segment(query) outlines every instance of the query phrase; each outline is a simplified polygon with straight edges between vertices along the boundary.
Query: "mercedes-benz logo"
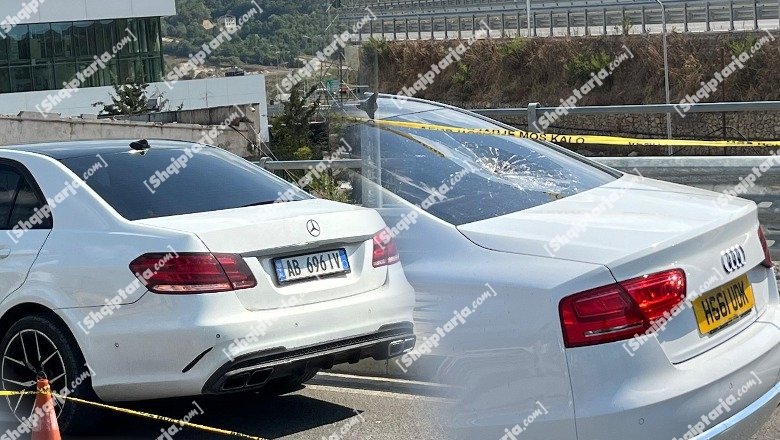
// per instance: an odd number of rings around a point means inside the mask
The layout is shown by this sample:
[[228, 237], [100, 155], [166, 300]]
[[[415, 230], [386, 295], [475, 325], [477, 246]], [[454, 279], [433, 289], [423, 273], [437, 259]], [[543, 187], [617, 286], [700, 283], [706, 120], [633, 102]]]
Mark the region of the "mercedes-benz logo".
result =
[[737, 245], [721, 252], [721, 259], [722, 265], [726, 273], [731, 273], [745, 266], [747, 262], [746, 254], [742, 246]]
[[313, 220], [308, 220], [306, 224], [306, 228], [310, 235], [314, 236], [315, 237], [319, 236], [321, 231], [320, 226], [316, 221], [312, 219]]

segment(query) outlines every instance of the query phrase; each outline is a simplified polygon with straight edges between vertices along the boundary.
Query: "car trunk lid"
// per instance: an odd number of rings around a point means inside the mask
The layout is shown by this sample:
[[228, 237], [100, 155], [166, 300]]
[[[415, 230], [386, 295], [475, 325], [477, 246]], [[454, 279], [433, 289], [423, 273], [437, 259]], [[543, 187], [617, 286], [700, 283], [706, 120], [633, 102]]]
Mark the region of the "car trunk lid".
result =
[[[684, 269], [687, 282], [687, 299], [691, 301], [720, 287], [728, 287], [749, 280], [756, 305], [752, 312], [713, 333], [702, 333], [690, 303], [656, 335], [671, 362], [682, 362], [715, 346], [737, 333], [754, 321], [768, 303], [767, 272], [761, 265], [764, 254], [757, 232], [758, 225], [755, 205], [750, 201], [736, 200], [726, 205], [718, 204], [716, 193], [629, 175], [607, 185], [560, 200], [523, 211], [458, 227], [463, 234], [478, 245], [494, 250], [601, 264], [609, 268], [618, 282], [674, 268]], [[721, 260], [722, 253], [740, 247], [744, 250], [745, 265], [730, 272], [726, 271]]]
[[[385, 284], [387, 273], [386, 267], [375, 268], [372, 264], [374, 234], [386, 226], [375, 211], [318, 199], [299, 201], [141, 220], [135, 221], [142, 224], [193, 233], [214, 253], [240, 253], [259, 283], [254, 288], [237, 290], [236, 294], [246, 309], [254, 311], [309, 304], [355, 295], [376, 289]], [[330, 270], [338, 270], [339, 266], [346, 271], [319, 276], [316, 272], [305, 278], [283, 281], [278, 267], [293, 263], [289, 258], [308, 256], [334, 257], [329, 261], [320, 261]], [[306, 273], [305, 257], [296, 266]]]

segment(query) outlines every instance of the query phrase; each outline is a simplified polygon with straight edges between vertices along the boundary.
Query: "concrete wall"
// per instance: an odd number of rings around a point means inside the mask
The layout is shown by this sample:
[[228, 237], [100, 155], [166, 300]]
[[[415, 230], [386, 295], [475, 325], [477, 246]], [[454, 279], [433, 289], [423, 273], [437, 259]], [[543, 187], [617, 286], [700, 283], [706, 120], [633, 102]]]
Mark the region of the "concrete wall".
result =
[[[23, 113], [18, 116], [0, 116], [0, 146], [5, 145], [27, 144], [56, 141], [110, 139], [148, 140], [157, 139], [185, 140], [195, 142], [203, 137], [202, 130], [208, 131], [212, 127], [192, 124], [161, 124], [127, 121], [119, 121], [107, 119], [59, 118], [52, 117], [46, 118], [36, 113]], [[240, 134], [231, 129], [226, 129], [216, 139], [216, 144], [241, 157], [256, 156], [246, 138], [252, 138], [252, 131], [242, 122], [237, 128]]]
[[121, 116], [112, 118], [126, 121], [147, 122], [159, 124], [169, 124], [173, 123], [182, 124], [189, 124], [213, 126], [222, 124], [227, 120], [233, 120], [232, 116], [237, 110], [241, 116], [236, 122], [248, 122], [250, 129], [256, 132], [255, 137], [250, 137], [257, 145], [261, 141], [265, 142], [269, 141], [267, 129], [265, 135], [256, 131], [262, 124], [262, 119], [259, 113], [260, 103], [253, 104], [238, 105], [200, 109], [161, 112], [132, 116]]
[[[256, 108], [259, 116], [259, 131], [263, 139], [268, 140], [268, 117], [265, 87], [265, 77], [261, 75], [248, 75], [241, 77], [227, 77], [180, 81], [170, 87], [163, 82], [151, 84], [147, 90], [148, 94], [165, 93], [164, 98], [169, 100], [168, 109], [175, 109], [182, 105], [187, 110], [260, 103]], [[82, 88], [70, 97], [60, 102], [52, 111], [64, 116], [78, 116], [84, 114], [96, 114], [100, 111], [91, 104], [101, 101], [108, 102], [113, 92], [113, 87]], [[49, 95], [56, 95], [57, 91], [39, 91], [0, 95], [0, 115], [5, 114], [15, 115], [22, 111], [37, 112], [42, 108], [42, 103]]]
[[[38, 11], [31, 14], [29, 19], [24, 19], [21, 24], [27, 24], [121, 18], [135, 18], [168, 16], [176, 14], [175, 0], [37, 0], [37, 7]], [[35, 4], [35, 0], [22, 1], [2, 0], [0, 4], [0, 21], [5, 20], [7, 16], [16, 17], [23, 8], [22, 3]]]

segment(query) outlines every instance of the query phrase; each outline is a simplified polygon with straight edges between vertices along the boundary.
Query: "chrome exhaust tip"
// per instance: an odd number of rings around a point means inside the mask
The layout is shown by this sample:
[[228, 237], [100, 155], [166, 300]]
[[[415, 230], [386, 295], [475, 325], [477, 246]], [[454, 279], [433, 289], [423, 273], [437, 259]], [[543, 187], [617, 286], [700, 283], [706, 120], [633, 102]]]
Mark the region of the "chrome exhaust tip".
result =
[[404, 349], [404, 340], [399, 340], [391, 342], [388, 346], [388, 357], [394, 357], [398, 356], [403, 353]]

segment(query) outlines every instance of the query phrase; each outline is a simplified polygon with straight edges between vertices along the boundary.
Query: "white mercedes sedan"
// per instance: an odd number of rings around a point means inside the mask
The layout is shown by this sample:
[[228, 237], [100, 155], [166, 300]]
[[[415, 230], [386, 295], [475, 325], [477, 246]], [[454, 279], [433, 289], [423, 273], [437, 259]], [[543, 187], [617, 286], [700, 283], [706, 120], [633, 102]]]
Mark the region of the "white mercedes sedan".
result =
[[[219, 148], [174, 141], [92, 141], [14, 146], [0, 149], [0, 330], [0, 385], [7, 391], [34, 390], [38, 375], [46, 374], [55, 392], [93, 400], [123, 401], [246, 391], [265, 386], [293, 387], [310, 379], [318, 370], [370, 357], [381, 360], [401, 355], [415, 345], [412, 318], [415, 294], [405, 277], [393, 242], [378, 239], [386, 225], [376, 211], [313, 198], [277, 177]], [[90, 407], [59, 401], [56, 408], [62, 432], [85, 431], [93, 422]], [[35, 396], [11, 396], [6, 400], [18, 419], [31, 417]]]
[[345, 141], [354, 146], [353, 157], [364, 159], [363, 179], [353, 183], [367, 205], [381, 212], [399, 249], [406, 274], [418, 294], [418, 348], [391, 362], [402, 372], [416, 367], [421, 358], [435, 359], [436, 378], [460, 390], [450, 425], [465, 439], [577, 440], [748, 439], [768, 419], [780, 401], [780, 304], [773, 266], [754, 203], [740, 198], [723, 204], [713, 192], [627, 174], [601, 165], [554, 144], [511, 135], [514, 128], [460, 109], [421, 100], [384, 95], [361, 103], [350, 114], [363, 120], [345, 132]]

